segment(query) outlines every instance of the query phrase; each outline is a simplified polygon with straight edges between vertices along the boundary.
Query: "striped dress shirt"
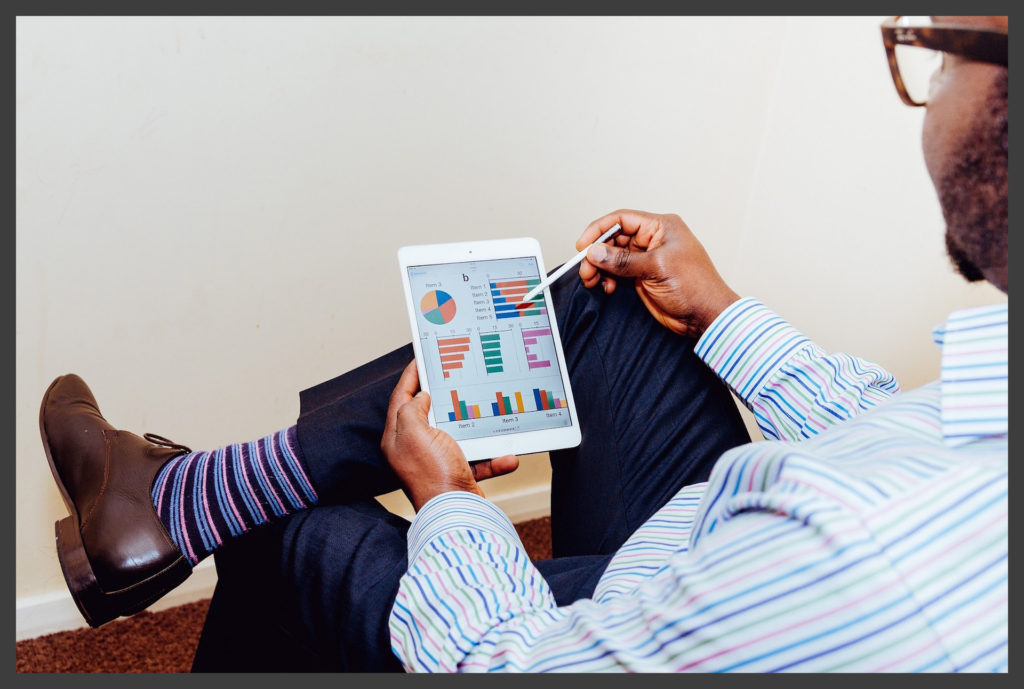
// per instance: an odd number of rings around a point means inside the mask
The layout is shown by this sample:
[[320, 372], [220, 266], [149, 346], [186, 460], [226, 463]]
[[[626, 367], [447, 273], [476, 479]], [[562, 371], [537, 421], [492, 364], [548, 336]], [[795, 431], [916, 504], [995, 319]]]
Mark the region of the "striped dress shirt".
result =
[[843, 353], [828, 354], [757, 300], [745, 298], [727, 308], [700, 339], [695, 351], [751, 409], [766, 440], [728, 450], [717, 462], [707, 483], [685, 487], [633, 534], [614, 556], [591, 597], [560, 608], [526, 553], [509, 519], [487, 499], [456, 491], [434, 497], [416, 516], [408, 533], [409, 559], [390, 618], [392, 649], [409, 671], [842, 671], [1008, 671], [1007, 459], [1008, 313], [1006, 304], [954, 312], [933, 336], [942, 349], [941, 380], [902, 394], [894, 377], [880, 367]]

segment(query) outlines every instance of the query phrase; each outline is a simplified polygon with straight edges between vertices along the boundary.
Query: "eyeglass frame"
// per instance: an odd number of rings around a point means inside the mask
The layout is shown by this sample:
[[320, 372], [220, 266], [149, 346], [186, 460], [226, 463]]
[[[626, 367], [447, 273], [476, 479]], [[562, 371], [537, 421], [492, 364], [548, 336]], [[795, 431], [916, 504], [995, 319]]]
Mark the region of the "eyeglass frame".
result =
[[881, 24], [882, 39], [894, 84], [901, 99], [905, 104], [915, 107], [925, 106], [926, 102], [915, 101], [908, 93], [899, 70], [895, 52], [896, 45], [921, 47], [961, 56], [974, 60], [1008, 66], [1008, 34], [1007, 30], [988, 27], [968, 26], [945, 22], [922, 26], [905, 26], [897, 24], [902, 16], [892, 16]]

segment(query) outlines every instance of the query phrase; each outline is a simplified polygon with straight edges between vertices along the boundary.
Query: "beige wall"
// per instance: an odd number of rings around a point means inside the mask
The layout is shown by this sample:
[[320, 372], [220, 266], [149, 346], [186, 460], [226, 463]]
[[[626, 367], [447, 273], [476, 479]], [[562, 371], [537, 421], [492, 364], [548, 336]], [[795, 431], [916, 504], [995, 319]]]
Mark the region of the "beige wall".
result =
[[[54, 553], [52, 523], [66, 514], [42, 454], [37, 427], [38, 401], [52, 377], [73, 370], [89, 381], [110, 421], [125, 429], [156, 432], [200, 449], [254, 438], [295, 422], [299, 391], [409, 340], [394, 251], [405, 243], [526, 235], [539, 238], [550, 266], [570, 257], [576, 237], [590, 219], [621, 206], [681, 214], [700, 236], [722, 272], [739, 292], [759, 296], [825, 346], [874, 358], [912, 387], [935, 377], [939, 360], [927, 333], [950, 308], [1003, 299], [992, 288], [967, 286], [952, 274], [943, 253], [941, 217], [919, 153], [920, 112], [900, 105], [887, 73], [876, 18], [428, 19], [21, 18], [17, 26], [17, 598], [61, 590], [64, 586]], [[492, 496], [547, 481], [543, 457], [529, 457], [522, 472], [489, 485]]]

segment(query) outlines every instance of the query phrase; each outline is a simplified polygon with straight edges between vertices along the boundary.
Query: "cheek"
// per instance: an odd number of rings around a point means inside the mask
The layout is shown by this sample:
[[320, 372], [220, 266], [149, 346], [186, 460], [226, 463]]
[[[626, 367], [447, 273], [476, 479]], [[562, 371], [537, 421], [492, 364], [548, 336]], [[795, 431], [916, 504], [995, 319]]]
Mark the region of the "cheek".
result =
[[940, 115], [934, 108], [934, 103], [929, 103], [923, 124], [921, 140], [925, 163], [933, 184], [937, 185], [941, 178], [944, 159], [943, 152], [943, 129]]
[[950, 158], [950, 152], [957, 135], [961, 122], [964, 103], [959, 90], [951, 87], [949, 73], [940, 73], [933, 80], [922, 128], [922, 148], [927, 169], [933, 182], [937, 186], [943, 177]]

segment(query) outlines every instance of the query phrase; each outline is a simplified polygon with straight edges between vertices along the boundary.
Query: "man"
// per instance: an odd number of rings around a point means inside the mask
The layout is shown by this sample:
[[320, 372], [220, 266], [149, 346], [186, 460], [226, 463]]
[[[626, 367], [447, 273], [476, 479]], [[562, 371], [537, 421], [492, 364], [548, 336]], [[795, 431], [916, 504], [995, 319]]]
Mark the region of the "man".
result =
[[[58, 550], [69, 586], [85, 616], [94, 624], [140, 609], [177, 584], [203, 556], [216, 551], [220, 577], [195, 669], [351, 669], [474, 670], [1005, 671], [1007, 667], [1007, 315], [1005, 305], [954, 313], [935, 336], [944, 353], [942, 380], [905, 394], [885, 370], [846, 354], [827, 354], [764, 305], [730, 290], [689, 228], [677, 217], [621, 210], [593, 222], [577, 242], [584, 246], [617, 221], [624, 229], [615, 246], [596, 246], [580, 269], [581, 282], [556, 288], [554, 300], [585, 436], [579, 449], [552, 453], [553, 560], [531, 564], [506, 517], [484, 498], [477, 480], [515, 469], [512, 455], [470, 467], [451, 438], [426, 424], [427, 395], [420, 393], [408, 346], [303, 394], [299, 424], [256, 442], [196, 453], [165, 439], [118, 432], [103, 419], [85, 383], [71, 375], [57, 379], [44, 397], [41, 418], [44, 446], [72, 516], [58, 524]], [[942, 50], [942, 68], [932, 78], [923, 138], [925, 158], [944, 210], [949, 254], [962, 275], [1007, 289], [1007, 18], [960, 17], [925, 26], [889, 21], [882, 29], [897, 89], [906, 102], [924, 104], [893, 47], [898, 44]], [[418, 514], [411, 524], [386, 513], [371, 497], [401, 484]], [[769, 443], [748, 444], [727, 388], [751, 407]]]

